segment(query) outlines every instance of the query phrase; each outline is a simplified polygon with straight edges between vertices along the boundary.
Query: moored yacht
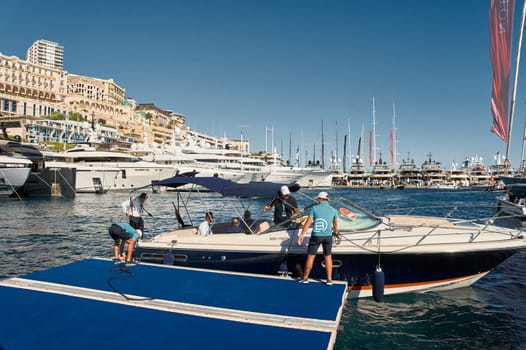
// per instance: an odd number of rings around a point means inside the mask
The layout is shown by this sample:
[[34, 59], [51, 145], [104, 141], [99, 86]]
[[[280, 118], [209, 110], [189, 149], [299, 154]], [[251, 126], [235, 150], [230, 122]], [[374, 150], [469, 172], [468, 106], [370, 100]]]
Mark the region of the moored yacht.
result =
[[[86, 172], [89, 167], [96, 169], [95, 173], [101, 176], [99, 179], [104, 181], [104, 188], [106, 188], [107, 183], [112, 182], [111, 190], [127, 190], [147, 185], [154, 181], [169, 177], [175, 174], [173, 166], [157, 164], [153, 162], [146, 161], [127, 153], [111, 151], [101, 151], [97, 150], [93, 147], [84, 145], [77, 145], [76, 147], [66, 151], [53, 154], [53, 159], [61, 164], [69, 164], [73, 168], [79, 168]], [[114, 170], [119, 170], [116, 174]], [[48, 153], [48, 157], [52, 156]], [[100, 175], [104, 172], [104, 176]], [[88, 185], [90, 180], [87, 180]]]
[[441, 185], [446, 181], [446, 175], [447, 175], [445, 170], [442, 166], [440, 162], [432, 160], [431, 153], [428, 153], [428, 159], [421, 165], [421, 169], [422, 179], [427, 187], [432, 188], [437, 188]]
[[393, 186], [394, 174], [389, 168], [386, 162], [383, 161], [380, 153], [380, 158], [373, 166], [371, 174], [369, 178], [369, 183], [371, 186], [384, 187], [389, 187], [389, 188]]
[[366, 179], [368, 175], [366, 173], [364, 163], [362, 159], [357, 155], [355, 159], [353, 157], [350, 171], [347, 177], [348, 181], [348, 185], [351, 187], [361, 187], [366, 185]]
[[464, 171], [468, 174], [470, 183], [470, 187], [473, 189], [482, 189], [484, 190], [492, 188], [495, 184], [492, 176], [483, 162], [482, 157], [475, 155], [474, 157], [468, 158], [464, 161], [463, 166]]
[[422, 186], [422, 176], [419, 167], [415, 163], [414, 159], [411, 159], [408, 155], [407, 159], [403, 159], [401, 164], [399, 165], [397, 177], [398, 177], [399, 186], [417, 188]]
[[116, 167], [110, 167], [103, 165], [89, 165], [67, 161], [64, 160], [62, 153], [58, 152], [43, 151], [43, 153], [47, 166], [57, 168], [76, 168], [76, 174], [75, 191], [78, 193], [104, 193], [112, 188], [121, 170]]

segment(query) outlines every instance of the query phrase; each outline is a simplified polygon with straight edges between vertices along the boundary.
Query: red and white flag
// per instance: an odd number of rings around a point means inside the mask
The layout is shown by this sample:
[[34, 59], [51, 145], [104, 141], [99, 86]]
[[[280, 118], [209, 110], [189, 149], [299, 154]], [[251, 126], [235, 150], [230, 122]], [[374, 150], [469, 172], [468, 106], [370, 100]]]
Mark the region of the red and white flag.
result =
[[508, 118], [509, 96], [509, 80], [511, 60], [511, 45], [513, 22], [514, 4], [514, 0], [491, 0], [490, 11], [490, 52], [493, 70], [493, 84], [491, 104], [491, 109], [493, 116], [493, 124], [491, 131], [497, 135], [506, 142], [508, 142], [508, 127], [507, 122]]

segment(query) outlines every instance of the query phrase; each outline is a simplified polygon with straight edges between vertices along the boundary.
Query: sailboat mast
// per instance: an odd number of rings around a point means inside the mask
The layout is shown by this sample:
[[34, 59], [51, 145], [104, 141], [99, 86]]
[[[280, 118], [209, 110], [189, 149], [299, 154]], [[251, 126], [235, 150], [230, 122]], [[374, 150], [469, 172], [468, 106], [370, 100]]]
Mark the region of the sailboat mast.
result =
[[289, 164], [292, 164], [292, 158], [291, 154], [292, 146], [292, 134], [293, 133], [289, 132]]
[[325, 169], [324, 162], [324, 135], [323, 124], [323, 120], [322, 118], [321, 138], [321, 163], [322, 169]]
[[346, 135], [344, 136], [343, 153], [343, 165], [342, 170], [345, 174], [347, 167], [347, 141], [348, 135]]
[[396, 157], [397, 153], [396, 152], [396, 118], [395, 103], [393, 99], [393, 109], [392, 128], [392, 142], [393, 162], [393, 167], [396, 168], [396, 161], [397, 163]]
[[373, 95], [373, 108], [372, 112], [373, 112], [372, 116], [373, 116], [372, 127], [373, 131], [372, 129], [373, 136], [372, 139], [372, 143], [373, 153], [372, 151], [373, 159], [373, 164], [376, 164], [376, 134], [375, 129], [376, 125], [375, 116], [375, 99]]
[[[347, 133], [348, 137], [347, 142], [347, 155], [348, 159], [349, 169], [350, 170], [352, 164], [352, 160], [351, 141], [351, 135], [350, 118], [348, 118], [348, 128]], [[345, 168], [344, 171], [345, 173]]]
[[[517, 48], [516, 64], [515, 65], [514, 80], [510, 112], [508, 132], [508, 139], [506, 147], [505, 167], [506, 171], [509, 169], [509, 151], [511, 140], [512, 128], [514, 115], [517, 84], [519, 67], [522, 42], [523, 32], [525, 22], [526, 8], [526, 0], [525, 0], [523, 6], [521, 21], [521, 25], [519, 33], [519, 40]], [[523, 149], [521, 153], [521, 167], [524, 160], [524, 136], [523, 138]], [[526, 124], [525, 126], [525, 135], [526, 133]]]
[[333, 163], [334, 168], [338, 167], [339, 165], [339, 159], [338, 161], [339, 153], [338, 155], [339, 151], [338, 143], [339, 145], [338, 134], [338, 124], [336, 119], [336, 136], [335, 134], [336, 140], [334, 160], [334, 165]]

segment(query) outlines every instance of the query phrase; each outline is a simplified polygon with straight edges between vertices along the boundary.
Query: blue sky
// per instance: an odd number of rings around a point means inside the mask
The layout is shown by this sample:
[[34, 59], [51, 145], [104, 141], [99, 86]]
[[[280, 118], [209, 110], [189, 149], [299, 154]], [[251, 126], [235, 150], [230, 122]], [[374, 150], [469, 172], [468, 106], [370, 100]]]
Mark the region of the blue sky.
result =
[[[266, 142], [266, 128], [274, 128], [274, 144], [288, 159], [290, 142], [293, 156], [299, 144], [302, 159], [320, 158], [323, 119], [326, 162], [338, 139], [339, 157], [343, 157], [343, 139], [351, 122], [351, 149], [355, 154], [362, 124], [367, 137], [371, 128], [373, 96], [376, 101], [376, 128], [378, 153], [388, 162], [393, 100], [396, 105], [397, 160], [411, 156], [420, 165], [429, 153], [446, 168], [478, 154], [488, 166], [497, 152], [505, 153], [506, 144], [490, 131], [492, 120], [490, 109], [492, 71], [489, 53], [489, 1], [474, 0], [326, 1], [298, 0], [260, 0], [126, 1], [14, 1], [2, 4], [0, 53], [25, 58], [27, 49], [35, 40], [46, 39], [64, 45], [64, 68], [71, 73], [106, 79], [112, 78], [140, 103], [149, 103], [184, 114], [190, 127], [208, 134], [239, 139], [242, 132], [250, 141], [252, 151], [270, 149], [270, 136]], [[515, 119], [509, 159], [514, 167], [519, 166], [521, 141], [526, 115], [526, 74], [523, 68], [519, 78]], [[516, 2], [514, 42], [523, 4]]]

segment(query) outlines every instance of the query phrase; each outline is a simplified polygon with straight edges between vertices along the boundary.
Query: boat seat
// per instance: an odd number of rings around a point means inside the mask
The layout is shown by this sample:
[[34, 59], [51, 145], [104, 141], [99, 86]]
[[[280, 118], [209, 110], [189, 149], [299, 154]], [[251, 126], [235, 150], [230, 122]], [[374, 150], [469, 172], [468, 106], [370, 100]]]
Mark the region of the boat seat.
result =
[[254, 233], [257, 234], [258, 234], [269, 229], [270, 228], [270, 224], [265, 220], [260, 220], [256, 222], [254, 226], [255, 228]]
[[219, 233], [227, 233], [229, 228], [231, 227], [231, 223], [214, 223], [212, 226], [212, 231], [214, 234]]

